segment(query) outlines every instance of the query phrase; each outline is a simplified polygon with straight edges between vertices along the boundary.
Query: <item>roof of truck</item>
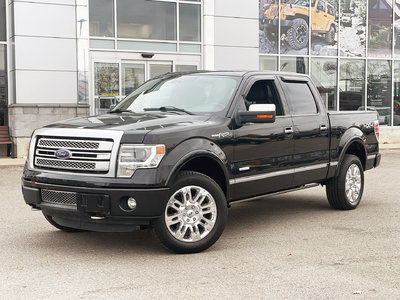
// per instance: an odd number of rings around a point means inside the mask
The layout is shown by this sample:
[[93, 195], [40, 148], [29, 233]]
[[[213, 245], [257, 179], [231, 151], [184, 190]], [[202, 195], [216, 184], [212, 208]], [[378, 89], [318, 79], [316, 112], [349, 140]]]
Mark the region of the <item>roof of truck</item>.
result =
[[291, 72], [269, 71], [231, 71], [227, 70], [215, 71], [201, 70], [199, 71], [175, 72], [168, 73], [160, 76], [160, 77], [168, 75], [176, 75], [180, 74], [184, 75], [197, 74], [214, 74], [224, 76], [231, 76], [244, 77], [258, 75], [263, 75], [284, 76], [309, 77], [308, 76], [308, 75]]

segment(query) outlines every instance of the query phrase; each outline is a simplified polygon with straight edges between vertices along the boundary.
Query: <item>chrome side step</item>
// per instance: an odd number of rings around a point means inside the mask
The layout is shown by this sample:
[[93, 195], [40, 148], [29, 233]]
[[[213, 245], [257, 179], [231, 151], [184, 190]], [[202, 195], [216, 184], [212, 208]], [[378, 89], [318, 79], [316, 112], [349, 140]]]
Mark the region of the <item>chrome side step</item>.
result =
[[287, 193], [300, 190], [306, 189], [314, 187], [321, 185], [317, 183], [309, 183], [311, 184], [307, 184], [300, 187], [294, 188], [289, 190], [281, 191], [273, 193], [267, 194], [262, 195], [235, 201], [235, 200], [228, 203], [228, 205], [238, 204], [239, 203], [251, 201], [260, 199], [261, 198], [266, 198], [266, 197], [278, 195]]

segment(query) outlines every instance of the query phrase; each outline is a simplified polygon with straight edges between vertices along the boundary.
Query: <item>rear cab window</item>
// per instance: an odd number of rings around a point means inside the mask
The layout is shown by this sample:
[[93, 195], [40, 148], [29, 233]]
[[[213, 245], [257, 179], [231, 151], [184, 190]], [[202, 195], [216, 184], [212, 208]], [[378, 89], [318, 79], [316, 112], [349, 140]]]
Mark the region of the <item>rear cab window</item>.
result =
[[318, 110], [316, 102], [313, 94], [310, 89], [307, 82], [282, 81], [282, 86], [284, 90], [287, 100], [289, 106], [292, 112], [292, 116], [293, 115], [317, 114]]

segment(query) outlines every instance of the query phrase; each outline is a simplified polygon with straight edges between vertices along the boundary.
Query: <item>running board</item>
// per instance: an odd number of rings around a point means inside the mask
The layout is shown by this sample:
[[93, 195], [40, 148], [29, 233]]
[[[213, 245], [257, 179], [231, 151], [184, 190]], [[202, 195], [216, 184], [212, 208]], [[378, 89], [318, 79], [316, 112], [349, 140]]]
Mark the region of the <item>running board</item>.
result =
[[251, 201], [260, 199], [261, 198], [266, 198], [266, 197], [278, 195], [287, 193], [300, 190], [306, 189], [314, 187], [321, 185], [317, 183], [310, 183], [312, 184], [307, 184], [300, 187], [295, 188], [287, 190], [277, 192], [253, 197], [240, 200], [232, 201], [228, 203], [229, 206], [233, 204], [237, 204], [239, 203]]

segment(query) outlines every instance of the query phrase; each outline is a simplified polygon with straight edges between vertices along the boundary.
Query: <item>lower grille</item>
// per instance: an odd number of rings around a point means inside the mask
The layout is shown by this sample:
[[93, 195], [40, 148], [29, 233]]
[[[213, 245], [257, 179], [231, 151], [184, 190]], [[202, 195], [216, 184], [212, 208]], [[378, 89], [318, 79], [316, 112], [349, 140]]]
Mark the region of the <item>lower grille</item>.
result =
[[44, 202], [54, 204], [66, 205], [71, 206], [77, 206], [78, 194], [74, 192], [57, 191], [53, 190], [42, 189], [41, 192], [41, 196], [42, 202]]

